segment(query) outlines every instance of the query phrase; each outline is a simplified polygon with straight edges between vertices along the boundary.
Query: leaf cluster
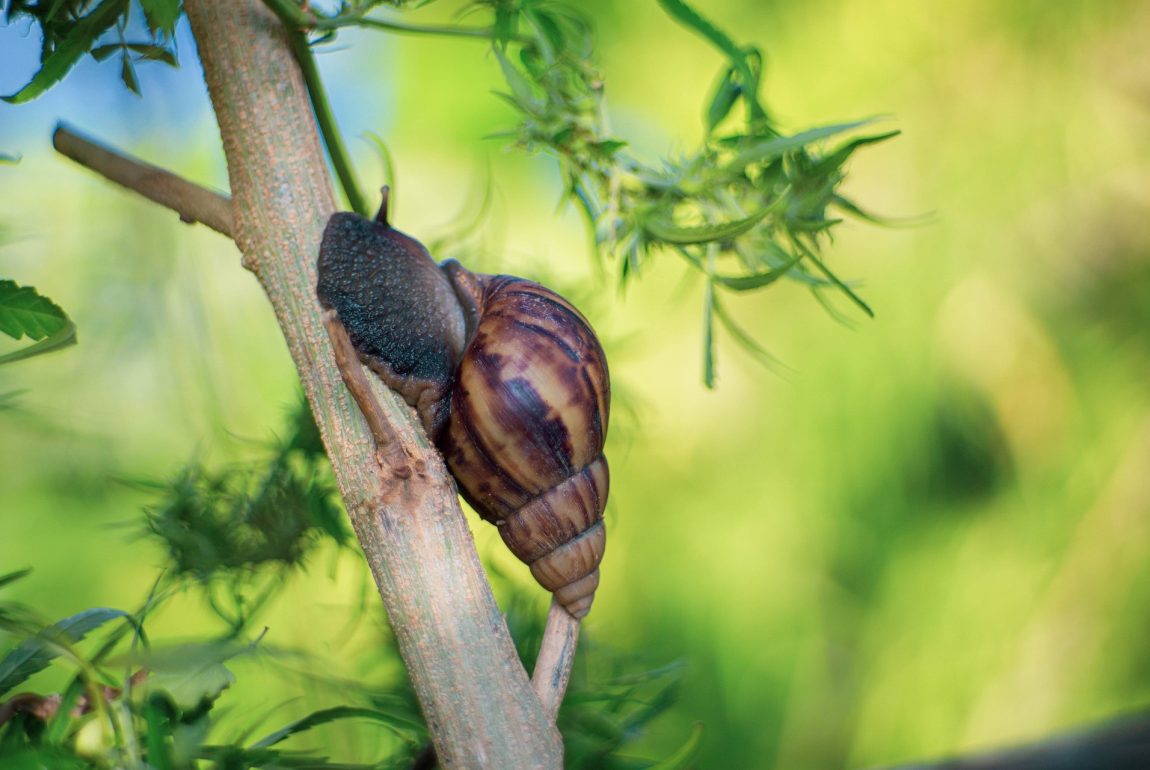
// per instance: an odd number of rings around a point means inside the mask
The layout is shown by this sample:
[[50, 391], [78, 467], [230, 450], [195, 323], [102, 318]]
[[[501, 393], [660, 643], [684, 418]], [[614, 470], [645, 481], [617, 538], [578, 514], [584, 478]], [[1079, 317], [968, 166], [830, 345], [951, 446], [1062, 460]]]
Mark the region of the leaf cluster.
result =
[[[171, 594], [152, 594], [136, 614], [105, 608], [90, 609], [40, 628], [29, 610], [13, 603], [0, 602], [0, 633], [23, 639], [0, 659], [0, 699], [0, 734], [0, 766], [16, 768], [134, 768], [141, 770], [193, 770], [206, 767], [228, 770], [247, 768], [305, 768], [324, 770], [380, 767], [333, 762], [318, 753], [285, 748], [282, 744], [294, 735], [344, 719], [381, 723], [413, 746], [424, 734], [422, 726], [405, 712], [357, 704], [330, 707], [289, 722], [259, 738], [252, 738], [250, 727], [224, 743], [214, 737], [233, 712], [215, 708], [223, 693], [237, 681], [226, 662], [258, 652], [255, 643], [239, 644], [229, 637], [163, 647], [153, 644], [144, 630], [146, 620]], [[70, 667], [69, 683], [62, 693], [48, 696], [10, 693], [34, 674], [58, 662]], [[94, 650], [83, 650], [79, 642], [101, 629], [106, 633]], [[0, 578], [0, 586], [27, 575], [25, 571]]]
[[[167, 645], [145, 630], [170, 600], [191, 586], [163, 575], [138, 611], [92, 608], [50, 624], [22, 605], [0, 601], [0, 634], [18, 641], [0, 657], [0, 767], [131, 768], [158, 770], [296, 768], [360, 770], [425, 766], [433, 755], [416, 697], [406, 681], [391, 687], [341, 679], [308, 653], [269, 646], [261, 638], [245, 642], [229, 627], [218, 637], [206, 627], [200, 639]], [[566, 742], [567, 767], [610, 770], [671, 769], [688, 767], [700, 744], [701, 730], [697, 727], [678, 749], [661, 761], [632, 756], [628, 751], [658, 717], [674, 704], [684, 668], [678, 664], [653, 668], [641, 660], [584, 638], [558, 724]], [[287, 676], [301, 677], [313, 694], [320, 688], [339, 695], [340, 702], [256, 733], [254, 726], [271, 720], [281, 704], [270, 704], [258, 714], [228, 708], [228, 692], [244, 685], [231, 664], [253, 656]], [[348, 721], [383, 729], [396, 739], [389, 754], [369, 764], [357, 764], [290, 747], [296, 735]], [[537, 597], [507, 583], [497, 574], [515, 641], [529, 666], [544, 628]], [[67, 674], [67, 686], [59, 695], [13, 694], [36, 674], [52, 666]], [[393, 637], [360, 653], [370, 670], [399, 669], [399, 653]], [[28, 570], [0, 577], [0, 589], [27, 576]]]
[[307, 555], [324, 536], [344, 546], [351, 540], [314, 420], [305, 401], [300, 398], [285, 436], [275, 442], [267, 459], [213, 470], [199, 463], [190, 463], [168, 482], [157, 486], [161, 500], [145, 510], [146, 533], [165, 547], [173, 574], [205, 583], [222, 576], [230, 584], [262, 565], [279, 565], [286, 568], [302, 565]]
[[182, 0], [6, 0], [3, 9], [7, 24], [26, 19], [39, 27], [42, 37], [39, 69], [30, 82], [14, 94], [2, 97], [9, 103], [22, 103], [32, 100], [60, 81], [85, 54], [90, 53], [98, 62], [118, 56], [122, 81], [129, 90], [139, 94], [139, 85], [135, 70], [136, 64], [143, 61], [160, 61], [175, 67], [174, 30], [182, 11]]
[[521, 148], [546, 152], [559, 160], [567, 196], [586, 217], [601, 255], [615, 260], [621, 285], [638, 276], [654, 254], [669, 250], [704, 277], [704, 380], [709, 387], [714, 383], [713, 328], [717, 320], [737, 341], [762, 358], [769, 358], [752, 337], [736, 325], [722, 303], [722, 295], [760, 290], [785, 277], [803, 283], [817, 294], [829, 288], [843, 293], [866, 314], [873, 314], [865, 302], [827, 267], [819, 253], [843, 214], [878, 221], [840, 192], [847, 162], [857, 149], [897, 136], [897, 130], [857, 136], [828, 148], [825, 140], [866, 127], [872, 120], [853, 121], [785, 135], [773, 124], [759, 96], [764, 57], [757, 47], [741, 45], [682, 0], [658, 0], [666, 13], [720, 51], [725, 60], [702, 110], [705, 134], [699, 148], [652, 165], [630, 153], [626, 142], [610, 134], [604, 117], [603, 78], [590, 62], [592, 39], [588, 23], [573, 10], [542, 0], [478, 0], [494, 12], [495, 52], [510, 90], [501, 96], [520, 114], [517, 128], [508, 134]]

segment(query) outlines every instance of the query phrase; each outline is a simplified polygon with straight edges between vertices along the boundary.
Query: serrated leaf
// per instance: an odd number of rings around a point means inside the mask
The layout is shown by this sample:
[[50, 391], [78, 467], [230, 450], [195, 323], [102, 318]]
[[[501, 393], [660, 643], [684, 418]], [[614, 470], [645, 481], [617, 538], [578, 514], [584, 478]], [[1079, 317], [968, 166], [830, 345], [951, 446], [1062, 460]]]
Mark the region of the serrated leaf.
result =
[[120, 610], [105, 608], [93, 608], [64, 619], [45, 629], [35, 636], [24, 641], [0, 661], [0, 695], [4, 694], [50, 664], [52, 660], [62, 654], [66, 645], [83, 639], [88, 633], [109, 621], [118, 618], [127, 618], [128, 614]]
[[28, 84], [15, 94], [2, 97], [4, 101], [16, 104], [27, 102], [37, 97], [59, 81], [92, 46], [99, 36], [113, 26], [128, 10], [128, 0], [103, 0], [92, 12], [73, 23], [56, 46], [43, 61], [41, 67]]
[[791, 151], [802, 148], [814, 142], [873, 123], [878, 118], [867, 119], [813, 128], [793, 135], [779, 137], [755, 144], [737, 154], [733, 163], [736, 167], [768, 162]]
[[77, 333], [76, 326], [69, 320], [63, 328], [46, 338], [20, 349], [0, 356], [0, 366], [44, 354], [75, 344], [77, 340]]
[[67, 316], [62, 309], [49, 299], [38, 294], [34, 287], [22, 287], [10, 280], [0, 280], [0, 331], [17, 340], [27, 336], [34, 340], [40, 340], [61, 330], [69, 323]]
[[181, 0], [141, 0], [140, 4], [143, 10], [148, 28], [153, 34], [159, 32], [168, 37], [173, 36], [175, 25], [182, 12], [182, 5]]
[[691, 734], [685, 743], [669, 757], [651, 766], [648, 770], [683, 770], [696, 756], [701, 746], [702, 737], [704, 732], [702, 723], [696, 723]]
[[293, 735], [327, 723], [347, 719], [365, 719], [377, 722], [392, 730], [400, 738], [412, 738], [412, 733], [419, 734], [424, 730], [421, 725], [400, 720], [390, 714], [373, 709], [361, 707], [342, 706], [317, 711], [285, 726], [253, 744], [253, 748], [266, 748], [274, 745]]
[[668, 220], [654, 217], [644, 222], [644, 229], [651, 235], [664, 242], [677, 245], [686, 245], [699, 244], [732, 239], [748, 231], [761, 221], [773, 208], [767, 207], [747, 217], [737, 220], [694, 226], [679, 226]]

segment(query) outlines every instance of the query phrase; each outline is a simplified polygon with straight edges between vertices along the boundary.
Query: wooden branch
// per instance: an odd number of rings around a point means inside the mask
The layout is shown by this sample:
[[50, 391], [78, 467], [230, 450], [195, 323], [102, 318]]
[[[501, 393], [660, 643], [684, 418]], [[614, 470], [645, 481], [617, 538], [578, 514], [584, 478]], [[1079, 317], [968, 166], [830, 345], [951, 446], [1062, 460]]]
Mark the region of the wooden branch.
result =
[[532, 685], [547, 715], [554, 721], [557, 714], [569, 682], [580, 630], [580, 620], [573, 617], [553, 599], [550, 607], [540, 648], [532, 678]]
[[391, 453], [376, 453], [374, 435], [344, 385], [315, 295], [317, 254], [321, 235], [335, 204], [307, 94], [284, 27], [256, 0], [186, 0], [185, 6], [197, 44], [226, 153], [233, 199], [233, 232], [245, 265], [256, 274], [272, 303], [328, 451], [348, 513], [380, 591], [442, 766], [469, 768], [559, 768], [562, 762], [562, 741], [536, 698], [493, 598], [443, 460], [427, 440], [409, 407], [374, 377], [367, 388], [379, 405], [368, 408], [388, 427], [411, 475], [397, 480]]
[[227, 195], [193, 183], [170, 172], [125, 155], [81, 135], [61, 123], [53, 134], [53, 144], [56, 150], [80, 164], [125, 187], [177, 212], [182, 220], [189, 223], [200, 222], [231, 239], [233, 231], [231, 200]]

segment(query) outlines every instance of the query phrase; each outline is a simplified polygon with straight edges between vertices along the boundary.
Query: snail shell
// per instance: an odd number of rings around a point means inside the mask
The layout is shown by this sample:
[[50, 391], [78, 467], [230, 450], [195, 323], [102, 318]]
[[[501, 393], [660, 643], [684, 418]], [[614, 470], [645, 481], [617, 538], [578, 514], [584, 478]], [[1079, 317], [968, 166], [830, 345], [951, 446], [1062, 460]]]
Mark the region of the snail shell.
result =
[[375, 222], [347, 212], [333, 215], [325, 230], [319, 256], [317, 294], [323, 307], [336, 310], [362, 360], [416, 409], [429, 435], [442, 453], [463, 497], [486, 520], [496, 524], [505, 543], [531, 570], [535, 578], [575, 617], [587, 615], [597, 586], [606, 537], [602, 516], [608, 494], [608, 467], [603, 452], [608, 420], [610, 388], [605, 354], [586, 319], [564, 298], [537, 283], [509, 276], [474, 275], [453, 260], [437, 266], [422, 244], [388, 225], [385, 201]]
[[483, 518], [496, 524], [505, 543], [519, 559], [529, 564], [533, 575], [573, 615], [580, 618], [588, 612], [599, 578], [598, 566], [604, 551], [606, 535], [602, 517], [608, 491], [608, 467], [603, 452], [609, 408], [608, 370], [603, 350], [585, 318], [563, 298], [539, 284], [510, 276], [481, 277], [482, 292], [478, 329], [461, 359], [452, 390], [448, 426], [437, 442], [464, 496]]

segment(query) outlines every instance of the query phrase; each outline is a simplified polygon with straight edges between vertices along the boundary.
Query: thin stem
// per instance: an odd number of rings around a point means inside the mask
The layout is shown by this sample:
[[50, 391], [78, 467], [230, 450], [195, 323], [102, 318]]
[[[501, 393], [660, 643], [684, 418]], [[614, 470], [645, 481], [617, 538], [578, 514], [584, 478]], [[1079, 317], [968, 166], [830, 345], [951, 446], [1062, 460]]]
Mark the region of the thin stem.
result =
[[555, 719], [569, 682], [580, 630], [580, 620], [572, 616], [553, 598], [549, 611], [540, 649], [532, 677], [532, 686], [539, 698], [545, 712], [551, 720]]
[[264, 0], [265, 4], [293, 30], [313, 30], [328, 31], [348, 27], [366, 27], [404, 34], [432, 35], [472, 39], [490, 40], [493, 36], [492, 31], [484, 28], [464, 27], [445, 25], [420, 25], [368, 17], [360, 15], [356, 16], [323, 17], [306, 10], [291, 0]]
[[366, 199], [362, 194], [355, 178], [353, 167], [316, 65], [314, 56], [303, 33], [293, 30], [290, 34], [292, 47], [298, 61], [325, 147], [343, 191], [352, 210], [366, 217], [371, 215]]
[[367, 27], [392, 32], [407, 34], [446, 36], [458, 38], [490, 40], [493, 36], [492, 31], [486, 28], [464, 27], [441, 25], [418, 25], [361, 16], [336, 19], [316, 19], [315, 28], [321, 30], [331, 30], [344, 27], [357, 26]]
[[199, 222], [228, 237], [233, 238], [231, 199], [227, 195], [196, 184], [173, 173], [141, 161], [84, 136], [60, 123], [53, 134], [53, 146], [62, 154], [108, 179], [176, 212], [185, 223]]

